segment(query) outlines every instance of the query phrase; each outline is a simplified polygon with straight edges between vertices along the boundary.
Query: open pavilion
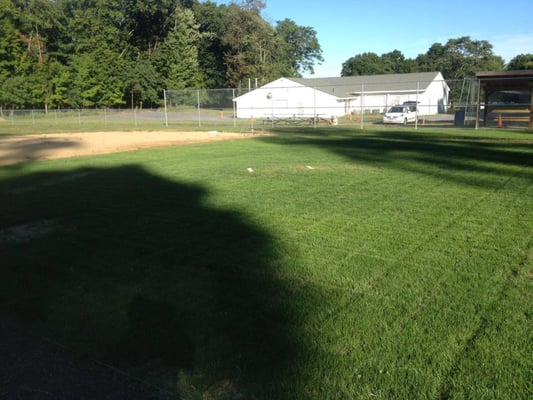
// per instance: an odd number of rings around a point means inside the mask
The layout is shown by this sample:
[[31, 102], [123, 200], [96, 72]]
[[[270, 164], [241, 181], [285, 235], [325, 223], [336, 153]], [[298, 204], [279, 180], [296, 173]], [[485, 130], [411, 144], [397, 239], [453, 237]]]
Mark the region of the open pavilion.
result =
[[[483, 120], [485, 125], [492, 120], [497, 121], [500, 126], [507, 122], [524, 122], [528, 124], [529, 129], [533, 129], [533, 70], [517, 70], [513, 71], [487, 71], [475, 73], [484, 97], [482, 102], [485, 106], [483, 110]], [[480, 112], [478, 116], [477, 126], [479, 126]]]

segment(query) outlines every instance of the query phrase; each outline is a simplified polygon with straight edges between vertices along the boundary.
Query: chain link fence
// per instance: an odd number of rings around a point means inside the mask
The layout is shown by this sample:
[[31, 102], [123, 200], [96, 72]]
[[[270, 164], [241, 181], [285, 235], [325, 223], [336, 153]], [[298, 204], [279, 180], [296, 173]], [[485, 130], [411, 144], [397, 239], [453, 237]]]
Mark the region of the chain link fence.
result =
[[[394, 106], [406, 106], [409, 113], [415, 112], [415, 116], [395, 122], [406, 122], [413, 127], [496, 127], [498, 122], [496, 116], [482, 113], [485, 106], [481, 100], [479, 80], [473, 79], [433, 81], [418, 81], [395, 83], [380, 76], [381, 81], [376, 78], [350, 85], [326, 85], [327, 81], [311, 80], [321, 84], [312, 87], [303, 85], [292, 79], [286, 79], [284, 85], [279, 81], [257, 88], [224, 89], [164, 90], [161, 107], [152, 109], [66, 109], [30, 110], [0, 109], [0, 132], [17, 132], [24, 128], [35, 131], [94, 130], [145, 130], [166, 129], [185, 130], [258, 131], [281, 127], [293, 127], [341, 126], [357, 128], [382, 128], [390, 122], [384, 118], [386, 112]], [[525, 118], [523, 122], [516, 120], [515, 127], [528, 127]], [[523, 106], [530, 109], [531, 105], [527, 103]]]

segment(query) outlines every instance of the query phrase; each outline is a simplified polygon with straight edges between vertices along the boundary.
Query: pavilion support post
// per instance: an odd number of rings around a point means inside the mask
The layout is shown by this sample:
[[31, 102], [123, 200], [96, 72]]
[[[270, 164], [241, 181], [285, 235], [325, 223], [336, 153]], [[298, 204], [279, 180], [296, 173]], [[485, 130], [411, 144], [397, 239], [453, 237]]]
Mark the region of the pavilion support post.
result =
[[483, 114], [484, 126], [487, 126], [488, 124], [488, 107], [489, 95], [489, 91], [487, 87], [485, 87], [484, 94], [484, 110]]
[[481, 84], [479, 80], [477, 82], [477, 90], [476, 109], [476, 114], [475, 129], [477, 130], [479, 129], [480, 115], [480, 100]]

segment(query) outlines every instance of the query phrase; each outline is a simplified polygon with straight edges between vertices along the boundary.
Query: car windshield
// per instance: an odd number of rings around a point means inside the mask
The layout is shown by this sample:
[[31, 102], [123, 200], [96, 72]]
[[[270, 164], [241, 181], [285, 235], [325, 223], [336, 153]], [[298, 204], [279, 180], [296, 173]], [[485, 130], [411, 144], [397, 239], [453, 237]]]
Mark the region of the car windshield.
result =
[[405, 112], [405, 107], [397, 106], [393, 107], [391, 107], [388, 112], [391, 113], [400, 113]]

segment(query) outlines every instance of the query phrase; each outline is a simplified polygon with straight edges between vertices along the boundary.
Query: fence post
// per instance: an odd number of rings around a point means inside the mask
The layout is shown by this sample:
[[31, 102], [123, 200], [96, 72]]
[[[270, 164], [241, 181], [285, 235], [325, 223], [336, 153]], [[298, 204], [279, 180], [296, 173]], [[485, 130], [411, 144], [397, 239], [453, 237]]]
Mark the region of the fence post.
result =
[[233, 120], [234, 128], [236, 128], [236, 122], [237, 124], [236, 115], [236, 102], [234, 101], [235, 97], [235, 90], [233, 87], [232, 91], [233, 115]]
[[361, 91], [360, 110], [361, 113], [360, 118], [360, 129], [363, 129], [364, 127], [364, 83], [362, 83], [361, 87]]
[[417, 81], [416, 96], [416, 112], [415, 125], [415, 129], [418, 129], [418, 111], [419, 107], [418, 105], [419, 87], [420, 86], [419, 83], [421, 82]]
[[314, 128], [318, 127], [317, 126], [317, 119], [318, 117], [316, 107], [316, 87], [313, 87], [313, 114]]
[[252, 134], [254, 131], [254, 118], [253, 105], [251, 108], [251, 119], [250, 117], [251, 128]]
[[475, 130], [477, 130], [479, 129], [480, 111], [480, 90], [481, 84], [480, 86], [480, 81], [478, 78], [477, 83], [477, 95], [476, 114], [476, 119]]
[[201, 119], [200, 102], [200, 91], [198, 88], [197, 93], [197, 101], [198, 119], [198, 125], [200, 128], [201, 124]]
[[165, 122], [165, 126], [168, 127], [168, 121], [167, 104], [167, 98], [166, 89], [164, 89], [164, 110]]

